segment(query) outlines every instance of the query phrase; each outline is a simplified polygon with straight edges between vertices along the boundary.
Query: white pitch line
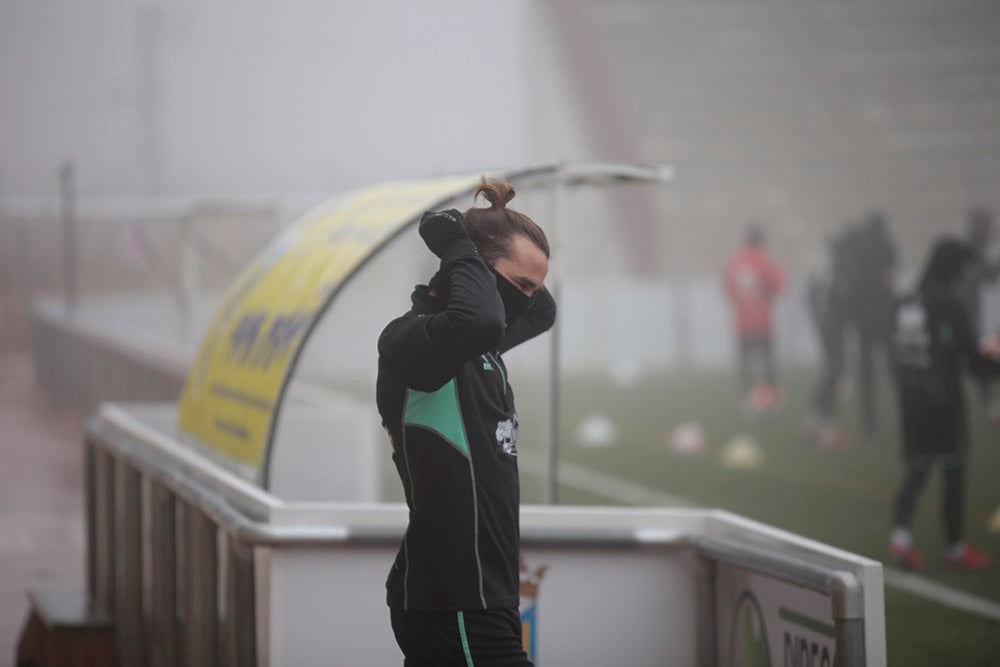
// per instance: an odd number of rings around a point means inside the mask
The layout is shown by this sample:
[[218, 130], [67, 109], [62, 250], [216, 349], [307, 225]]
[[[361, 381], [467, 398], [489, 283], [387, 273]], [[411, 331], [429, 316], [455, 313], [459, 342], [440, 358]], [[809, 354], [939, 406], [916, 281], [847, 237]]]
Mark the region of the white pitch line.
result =
[[1000, 621], [1000, 605], [992, 601], [963, 592], [933, 581], [922, 576], [887, 567], [883, 567], [883, 574], [885, 583], [892, 587], [933, 601], [955, 609], [994, 620]]
[[[562, 484], [629, 505], [640, 506], [674, 506], [693, 507], [693, 503], [628, 480], [609, 474], [595, 471], [576, 464], [559, 461], [558, 481]], [[1000, 604], [987, 599], [972, 595], [936, 582], [926, 577], [883, 566], [883, 578], [886, 585], [951, 608], [1000, 622]], [[533, 474], [543, 476], [546, 471], [542, 458], [521, 456], [521, 465]]]
[[595, 471], [572, 463], [560, 462], [558, 476], [560, 483], [610, 498], [629, 505], [648, 506], [673, 506], [692, 507], [692, 503], [633, 482], [608, 474]]
[[[599, 472], [573, 463], [560, 461], [558, 467], [558, 482], [583, 491], [596, 494], [628, 505], [653, 506], [694, 507], [693, 503], [610, 474]], [[546, 467], [541, 457], [529, 457], [522, 455], [520, 465], [532, 474], [545, 477]]]

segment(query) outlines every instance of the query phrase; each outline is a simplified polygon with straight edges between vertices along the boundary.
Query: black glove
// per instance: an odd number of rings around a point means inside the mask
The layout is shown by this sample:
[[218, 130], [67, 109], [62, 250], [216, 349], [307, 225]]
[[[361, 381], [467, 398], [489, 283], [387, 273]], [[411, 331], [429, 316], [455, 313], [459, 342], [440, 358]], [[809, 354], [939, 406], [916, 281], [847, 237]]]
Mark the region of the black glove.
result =
[[440, 270], [434, 274], [428, 283], [428, 287], [435, 291], [439, 296], [448, 299], [450, 289], [448, 277], [445, 271]]
[[419, 233], [427, 246], [435, 255], [444, 261], [467, 255], [478, 255], [475, 245], [470, 239], [463, 223], [461, 213], [455, 209], [437, 212], [428, 211], [423, 214], [419, 223]]

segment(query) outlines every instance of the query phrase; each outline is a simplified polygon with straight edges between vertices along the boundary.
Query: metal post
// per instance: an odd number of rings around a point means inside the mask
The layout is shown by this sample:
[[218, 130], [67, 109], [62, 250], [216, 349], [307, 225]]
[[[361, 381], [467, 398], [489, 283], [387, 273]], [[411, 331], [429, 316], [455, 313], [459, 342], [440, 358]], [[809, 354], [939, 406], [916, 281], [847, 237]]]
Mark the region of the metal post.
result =
[[183, 342], [189, 342], [194, 335], [193, 314], [194, 302], [199, 290], [200, 281], [199, 270], [199, 259], [193, 227], [194, 223], [194, 212], [188, 211], [180, 221], [180, 263], [177, 288], [178, 320], [178, 337]]
[[78, 297], [77, 238], [74, 210], [74, 170], [72, 162], [66, 161], [59, 168], [63, 249], [63, 274], [65, 305], [68, 313], [73, 313], [77, 307]]
[[185, 541], [184, 568], [184, 642], [182, 662], [186, 667], [216, 667], [218, 660], [218, 613], [217, 540], [216, 527], [201, 510], [190, 504], [184, 504]]
[[866, 661], [864, 623], [864, 598], [861, 584], [853, 574], [843, 571], [836, 571], [829, 577], [828, 584], [832, 599], [833, 615], [835, 622], [836, 646], [835, 667], [865, 667]]
[[696, 664], [700, 667], [716, 667], [718, 663], [718, 646], [716, 605], [717, 593], [716, 589], [717, 571], [716, 563], [709, 557], [696, 555], [695, 576], [695, 589], [696, 593], [695, 608], [697, 633], [696, 642]]
[[865, 667], [866, 661], [864, 634], [864, 619], [839, 619], [835, 621], [836, 645], [836, 654], [833, 667]]
[[690, 309], [689, 286], [680, 274], [674, 274], [671, 290], [673, 296], [672, 303], [672, 309], [675, 339], [675, 350], [677, 357], [677, 367], [683, 370], [691, 368], [693, 349], [690, 322]]
[[257, 663], [256, 656], [256, 620], [254, 550], [252, 546], [244, 545], [229, 536], [227, 543], [227, 594], [226, 651], [227, 663], [232, 667], [255, 667]]
[[146, 664], [144, 658], [145, 640], [142, 598], [142, 520], [141, 475], [124, 460], [115, 460], [115, 515], [116, 519], [115, 542], [116, 563], [115, 570], [115, 614], [116, 642], [123, 667], [141, 667]]
[[152, 667], [176, 667], [178, 652], [177, 611], [176, 515], [174, 495], [161, 482], [151, 482], [151, 547], [152, 593], [151, 646], [150, 658]]
[[85, 439], [83, 447], [85, 510], [86, 562], [87, 592], [91, 600], [97, 600], [98, 561], [97, 556], [97, 523], [96, 450], [94, 445], [89, 439]]
[[[560, 319], [558, 315], [550, 333], [549, 396], [550, 411], [547, 450], [547, 475], [543, 503], [554, 505], [558, 503], [558, 446], [560, 434]], [[557, 221], [561, 174], [561, 170], [555, 171], [551, 195], [551, 205], [549, 217], [549, 226], [554, 246], [559, 244]], [[558, 307], [560, 295], [558, 276], [550, 282], [550, 291]]]
[[114, 461], [106, 452], [95, 449], [94, 456], [95, 488], [95, 497], [94, 556], [95, 560], [94, 587], [93, 594], [96, 607], [113, 617], [115, 606], [115, 580], [114, 575], [115, 547], [114, 538], [115, 534], [114, 487]]
[[[560, 420], [561, 416], [560, 405], [560, 365], [559, 361], [560, 349], [560, 328], [558, 315], [556, 321], [550, 333], [550, 373], [549, 400], [550, 406], [549, 437], [547, 463], [548, 476], [546, 486], [544, 503], [552, 505], [558, 504], [558, 447], [560, 435]], [[561, 294], [558, 282], [554, 282], [550, 290], [554, 299], [558, 305]]]
[[160, 60], [165, 23], [164, 18], [165, 8], [155, 6], [141, 6], [134, 12], [134, 60], [136, 66], [135, 96], [137, 132], [137, 144], [141, 185], [144, 194], [158, 194], [160, 178]]

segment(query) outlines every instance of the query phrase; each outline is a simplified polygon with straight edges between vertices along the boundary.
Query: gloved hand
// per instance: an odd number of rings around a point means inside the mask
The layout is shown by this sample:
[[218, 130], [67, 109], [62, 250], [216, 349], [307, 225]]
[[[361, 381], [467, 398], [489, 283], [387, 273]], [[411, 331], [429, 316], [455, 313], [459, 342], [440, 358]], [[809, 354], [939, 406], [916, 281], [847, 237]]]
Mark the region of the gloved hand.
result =
[[444, 298], [448, 298], [449, 292], [449, 280], [446, 272], [439, 270], [432, 277], [428, 283], [428, 287], [435, 291], [440, 296]]
[[469, 254], [478, 254], [474, 243], [470, 240], [463, 222], [461, 213], [455, 209], [437, 212], [428, 211], [423, 214], [419, 223], [419, 233], [427, 246], [434, 254], [442, 260], [446, 260]]

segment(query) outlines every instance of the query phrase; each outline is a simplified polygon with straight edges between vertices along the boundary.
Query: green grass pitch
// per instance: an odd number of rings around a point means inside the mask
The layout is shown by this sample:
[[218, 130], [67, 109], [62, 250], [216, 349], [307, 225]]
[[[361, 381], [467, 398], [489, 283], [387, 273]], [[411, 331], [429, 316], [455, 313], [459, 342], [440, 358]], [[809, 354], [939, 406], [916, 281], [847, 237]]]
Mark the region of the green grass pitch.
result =
[[[809, 369], [781, 369], [786, 398], [783, 410], [766, 418], [747, 420], [742, 416], [733, 372], [678, 372], [646, 376], [625, 387], [598, 373], [565, 379], [559, 392], [560, 460], [612, 474], [699, 505], [723, 508], [885, 562], [892, 501], [901, 473], [898, 414], [888, 376], [879, 378], [879, 429], [876, 437], [862, 438], [856, 396], [846, 396], [841, 408], [841, 424], [853, 435], [852, 445], [846, 450], [819, 450], [803, 436], [817, 372]], [[886, 612], [889, 665], [1000, 665], [1000, 623], [954, 610], [928, 600], [887, 587]], [[987, 519], [1000, 503], [1000, 432], [986, 424], [973, 386], [967, 392], [972, 441], [966, 488], [966, 533], [971, 543], [1000, 559], [1000, 534], [988, 531]], [[942, 567], [943, 527], [939, 511], [942, 496], [939, 476], [934, 474], [925, 489], [913, 527], [916, 540], [928, 561], [924, 576], [953, 587], [1000, 603], [1000, 568], [984, 573], [951, 572]], [[516, 375], [512, 377], [522, 428], [518, 446], [527, 454], [541, 455], [540, 443], [548, 426], [547, 385]], [[727, 469], [718, 464], [722, 446], [739, 433], [757, 441], [764, 455], [762, 466], [754, 469]], [[574, 441], [574, 431], [579, 421], [597, 412], [613, 420], [617, 431], [615, 445], [607, 447], [584, 447]], [[668, 447], [668, 433], [686, 420], [702, 424], [709, 446], [698, 456], [677, 455]], [[615, 500], [581, 489], [561, 486], [559, 502], [577, 504], [614, 504]], [[540, 479], [522, 474], [524, 501], [539, 502], [542, 487]]]

